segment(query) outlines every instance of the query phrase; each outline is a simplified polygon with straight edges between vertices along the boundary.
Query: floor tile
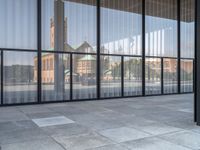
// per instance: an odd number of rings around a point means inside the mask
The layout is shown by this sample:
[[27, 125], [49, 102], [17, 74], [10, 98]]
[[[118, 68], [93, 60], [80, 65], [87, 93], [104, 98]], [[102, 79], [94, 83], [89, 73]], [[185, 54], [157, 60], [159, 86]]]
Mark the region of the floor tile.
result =
[[15, 143], [6, 145], [2, 145], [2, 150], [65, 150], [61, 145], [57, 144], [54, 140], [47, 138], [44, 139], [36, 140], [25, 142], [19, 143]]
[[152, 137], [150, 138], [146, 138], [133, 141], [129, 141], [124, 143], [124, 147], [125, 146], [130, 150], [189, 150], [191, 149], [178, 145], [172, 143], [161, 139], [156, 138], [152, 138]]
[[4, 122], [0, 123], [0, 131], [1, 133], [6, 132], [10, 132], [18, 130], [28, 129], [37, 128], [37, 125], [30, 120], [23, 120], [21, 121], [14, 121]]
[[186, 147], [188, 147], [194, 149], [200, 149], [200, 134], [188, 131], [182, 131], [180, 132], [168, 134], [161, 136], [161, 138], [174, 143], [185, 146]]
[[139, 126], [136, 126], [135, 128], [143, 131], [153, 135], [156, 135], [168, 133], [182, 130], [181, 128], [177, 128], [172, 126], [169, 126], [165, 124], [160, 123], [156, 122], [158, 123], [151, 123]]
[[44, 118], [32, 119], [32, 121], [40, 127], [52, 126], [56, 125], [60, 125], [73, 123], [75, 122], [69, 119], [64, 116], [56, 116], [58, 117], [54, 117]]
[[59, 125], [54, 126], [50, 126], [41, 128], [44, 132], [50, 136], [63, 136], [67, 137], [75, 135], [84, 134], [92, 131], [88, 128], [81, 125], [79, 125], [75, 123], [71, 124]]
[[150, 136], [150, 135], [144, 132], [139, 131], [135, 129], [127, 127], [120, 127], [122, 128], [117, 128], [105, 130], [98, 132], [102, 135], [116, 142], [122, 142], [132, 140], [138, 139]]
[[59, 143], [63, 145], [66, 149], [73, 150], [82, 150], [94, 148], [106, 145], [112, 144], [112, 142], [108, 139], [104, 137], [99, 135], [96, 133], [92, 133], [88, 134], [84, 134], [79, 136], [67, 137], [62, 136], [56, 137], [53, 138]]
[[45, 135], [45, 134], [42, 130], [38, 128], [33, 128], [35, 129], [23, 129], [14, 131], [6, 132], [0, 132], [0, 145], [5, 144], [17, 143], [19, 142], [30, 141], [39, 139], [47, 137], [47, 135]]
[[104, 146], [91, 149], [86, 149], [89, 150], [129, 150], [124, 146], [122, 146], [118, 144], [114, 144], [112, 145], [108, 145]]

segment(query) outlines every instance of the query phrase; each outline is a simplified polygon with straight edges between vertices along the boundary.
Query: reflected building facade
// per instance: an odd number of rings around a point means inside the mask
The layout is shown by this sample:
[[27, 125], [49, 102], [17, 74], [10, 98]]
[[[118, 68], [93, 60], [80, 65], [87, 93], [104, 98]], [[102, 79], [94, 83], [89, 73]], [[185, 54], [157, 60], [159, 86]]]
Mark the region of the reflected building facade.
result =
[[[4, 21], [0, 25], [1, 75], [1, 96], [2, 98], [1, 105], [8, 104], [35, 103], [76, 100], [99, 99], [153, 95], [191, 93], [193, 88], [195, 36], [195, 0], [181, 0], [180, 2], [173, 0], [81, 0], [55, 0], [0, 0], [0, 19]], [[42, 6], [38, 12], [38, 6]]]

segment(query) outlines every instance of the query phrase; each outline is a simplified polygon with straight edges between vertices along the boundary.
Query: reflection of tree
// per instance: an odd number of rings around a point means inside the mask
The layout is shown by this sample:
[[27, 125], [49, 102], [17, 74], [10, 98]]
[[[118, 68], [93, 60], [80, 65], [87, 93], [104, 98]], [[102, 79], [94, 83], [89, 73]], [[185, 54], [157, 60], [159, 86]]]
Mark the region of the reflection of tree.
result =
[[171, 80], [176, 81], [177, 79], [177, 73], [175, 72], [165, 72], [164, 70], [164, 74], [163, 79], [166, 80]]
[[112, 74], [114, 81], [116, 78], [117, 77], [121, 77], [121, 63], [114, 63], [114, 64], [111, 68]]
[[128, 76], [128, 77], [130, 81], [132, 77], [136, 78], [137, 79], [141, 79], [142, 77], [141, 78], [142, 67], [142, 63], [141, 59], [129, 59], [129, 60], [124, 62], [124, 73], [129, 75]]
[[181, 69], [180, 73], [181, 71], [181, 79], [184, 80], [188, 81], [193, 80], [193, 72], [188, 72], [182, 69]]
[[160, 77], [160, 72], [161, 74], [160, 70], [161, 72], [160, 68], [160, 64], [151, 63], [147, 64], [149, 63], [145, 64], [146, 71], [145, 72], [145, 78], [148, 78], [146, 79], [151, 80], [151, 78], [154, 82], [154, 79], [159, 79]]

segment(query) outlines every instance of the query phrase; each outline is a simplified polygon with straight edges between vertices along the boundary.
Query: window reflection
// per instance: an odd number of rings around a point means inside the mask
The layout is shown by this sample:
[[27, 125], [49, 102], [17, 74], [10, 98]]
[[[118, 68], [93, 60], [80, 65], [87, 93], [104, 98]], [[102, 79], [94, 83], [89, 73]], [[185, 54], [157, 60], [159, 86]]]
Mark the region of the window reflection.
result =
[[166, 0], [146, 0], [145, 7], [146, 5], [145, 15], [146, 13], [145, 20], [145, 33], [146, 43], [145, 47], [146, 55], [149, 56], [159, 56], [176, 57], [177, 55], [177, 1], [175, 0], [168, 0], [166, 3]]
[[180, 69], [181, 77], [181, 92], [193, 92], [193, 60], [182, 59], [181, 62], [181, 71]]
[[4, 52], [4, 57], [3, 64], [4, 62], [3, 71], [4, 94], [4, 104], [10, 104], [23, 103], [36, 102], [37, 100], [37, 62], [35, 62], [35, 57], [36, 59], [37, 53], [35, 52]]
[[101, 56], [101, 97], [117, 97], [121, 96], [121, 57], [113, 56]]
[[96, 98], [96, 55], [82, 55], [74, 54], [73, 57], [73, 95], [73, 99], [89, 99]]
[[103, 0], [101, 3], [101, 53], [112, 54], [122, 54], [137, 55], [141, 55], [142, 51], [142, 45], [141, 47], [142, 40], [142, 36], [141, 38], [142, 32], [142, 1], [140, 0]]
[[70, 89], [70, 58], [68, 54], [47, 53], [46, 53], [42, 53], [42, 101], [58, 101], [69, 100], [69, 99], [70, 93], [69, 95]]
[[[93, 99], [97, 98], [97, 69], [100, 69], [100, 98], [142, 95], [142, 27], [142, 0], [101, 0], [100, 7], [101, 11], [100, 26], [100, 68], [96, 68], [97, 64], [97, 28], [97, 0], [41, 0], [42, 4], [42, 36], [41, 77], [42, 91], [38, 91], [37, 83], [38, 77], [37, 25], [37, 0], [0, 0], [0, 48], [3, 52], [3, 67], [1, 68], [3, 73], [3, 102], [6, 104], [37, 102], [37, 93], [42, 92], [42, 101], [58, 101], [69, 100], [72, 93], [72, 100], [83, 99]], [[145, 53], [146, 57], [145, 64], [145, 71], [146, 95], [161, 94], [161, 79], [163, 81], [163, 93], [177, 93], [177, 44], [177, 0], [145, 0]], [[195, 30], [194, 26], [195, 14], [195, 0], [182, 0], [180, 1], [181, 49], [181, 92], [193, 92], [193, 63], [195, 42]], [[122, 81], [123, 79], [124, 93], [122, 93]], [[161, 59], [163, 60], [163, 68], [161, 69]], [[161, 77], [161, 70], [163, 71], [163, 80]], [[72, 86], [69, 85], [72, 80]], [[122, 72], [124, 77], [122, 80]]]
[[161, 94], [161, 59], [159, 58], [146, 58], [145, 63], [146, 61], [145, 68], [145, 80], [146, 82], [145, 81], [146, 91], [146, 95]]
[[37, 0], [0, 0], [0, 21], [1, 19], [0, 28], [0, 47], [3, 48], [25, 49], [37, 49]]
[[[62, 51], [75, 52], [92, 53], [96, 53], [96, 0], [83, 0], [78, 2], [74, 1], [67, 0], [63, 3], [62, 1], [46, 0], [42, 0], [42, 27], [43, 31], [42, 38], [42, 49], [45, 50]], [[78, 49], [82, 44], [87, 43], [92, 47], [89, 49]]]
[[195, 17], [195, 0], [182, 0], [180, 1], [181, 3], [181, 37], [181, 57], [184, 58], [194, 58], [195, 36], [195, 27], [194, 23]]
[[164, 92], [165, 94], [168, 93], [166, 94], [171, 93], [176, 93], [177, 91], [177, 59], [165, 59], [164, 57], [163, 62], [163, 80]]
[[141, 58], [133, 57], [124, 57], [124, 96], [132, 96], [141, 95], [142, 93], [142, 60]]

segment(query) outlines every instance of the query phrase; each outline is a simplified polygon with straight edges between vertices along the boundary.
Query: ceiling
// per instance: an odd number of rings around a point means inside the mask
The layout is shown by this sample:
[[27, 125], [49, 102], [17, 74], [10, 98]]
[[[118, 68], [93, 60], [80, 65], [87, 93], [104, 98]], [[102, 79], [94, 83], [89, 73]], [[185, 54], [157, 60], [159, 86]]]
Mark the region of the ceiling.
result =
[[[176, 0], [146, 0], [146, 1], [145, 5], [146, 9], [145, 11], [146, 15], [164, 18], [177, 20], [177, 5]], [[136, 13], [142, 13], [142, 5], [141, 0], [101, 0], [101, 7], [118, 10], [123, 11], [131, 12]], [[194, 20], [194, 5], [194, 0], [181, 0], [181, 21], [188, 22], [193, 22]], [[96, 5], [96, 0], [64, 0], [67, 1], [84, 4], [91, 5]]]

